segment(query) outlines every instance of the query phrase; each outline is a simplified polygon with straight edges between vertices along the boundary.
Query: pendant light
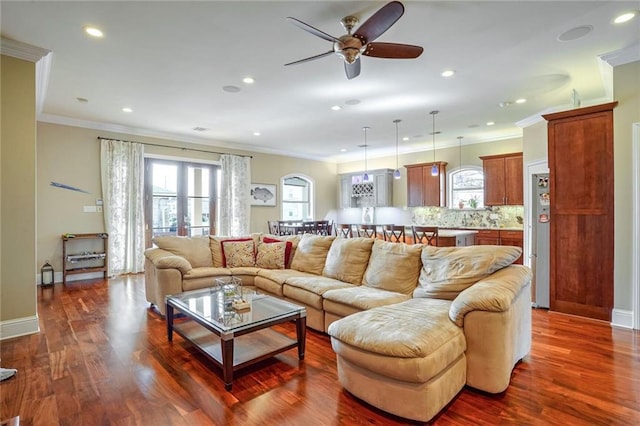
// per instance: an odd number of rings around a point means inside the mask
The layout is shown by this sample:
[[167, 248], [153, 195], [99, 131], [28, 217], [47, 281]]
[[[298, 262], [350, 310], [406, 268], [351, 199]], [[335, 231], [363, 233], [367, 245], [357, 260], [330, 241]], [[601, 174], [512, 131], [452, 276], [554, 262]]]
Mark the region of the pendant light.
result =
[[457, 137], [459, 144], [459, 168], [462, 168], [462, 142], [463, 136], [459, 136]]
[[435, 116], [440, 112], [436, 110], [429, 112], [432, 116], [433, 129], [432, 133], [433, 141], [433, 163], [434, 163], [431, 170], [431, 175], [435, 177], [439, 175], [439, 169], [436, 163], [435, 156], [435, 137], [436, 133], [435, 126]]
[[363, 182], [368, 182], [369, 180], [369, 176], [367, 172], [367, 131], [371, 128], [366, 126], [364, 128], [363, 126], [364, 136], [364, 156], [365, 168], [363, 178]]
[[397, 119], [393, 121], [395, 123], [396, 129], [396, 168], [393, 174], [393, 178], [397, 180], [401, 178], [401, 173], [399, 169], [398, 162], [399, 151], [398, 124], [398, 123], [402, 121], [399, 119]]

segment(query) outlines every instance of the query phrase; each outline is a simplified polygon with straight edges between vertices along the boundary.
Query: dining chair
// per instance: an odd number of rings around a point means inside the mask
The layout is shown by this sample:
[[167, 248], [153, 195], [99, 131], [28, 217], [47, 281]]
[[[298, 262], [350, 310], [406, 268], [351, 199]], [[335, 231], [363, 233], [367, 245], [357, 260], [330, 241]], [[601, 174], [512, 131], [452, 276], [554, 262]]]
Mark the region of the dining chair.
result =
[[346, 238], [353, 238], [353, 234], [352, 225], [350, 224], [335, 224], [335, 230], [336, 236]]
[[434, 246], [438, 246], [438, 227], [428, 226], [412, 226], [412, 232], [413, 236], [414, 244], [418, 244], [420, 243], [429, 245]]
[[268, 229], [270, 234], [275, 235], [280, 235], [279, 222], [280, 221], [274, 220], [268, 220]]
[[377, 227], [376, 225], [364, 224], [360, 224], [362, 225], [357, 225], [357, 234], [359, 237], [376, 238], [377, 238]]
[[328, 220], [318, 220], [320, 221], [316, 221], [316, 234], [324, 236], [330, 235], [331, 233], [330, 221]]
[[316, 234], [317, 232], [317, 223], [314, 221], [308, 221], [306, 222], [302, 222], [299, 227], [298, 232], [298, 234]]
[[398, 225], [388, 224], [382, 226], [383, 237], [385, 241], [394, 242], [406, 242], [405, 237], [405, 227], [402, 225]]

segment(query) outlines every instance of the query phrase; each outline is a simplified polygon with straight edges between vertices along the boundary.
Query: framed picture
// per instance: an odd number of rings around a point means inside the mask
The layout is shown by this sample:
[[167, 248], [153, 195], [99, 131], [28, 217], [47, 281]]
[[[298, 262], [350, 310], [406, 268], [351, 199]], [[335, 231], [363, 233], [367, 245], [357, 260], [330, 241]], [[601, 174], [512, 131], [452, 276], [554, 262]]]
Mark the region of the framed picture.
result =
[[276, 206], [276, 185], [268, 184], [255, 183], [251, 183], [250, 188], [250, 204], [253, 206]]

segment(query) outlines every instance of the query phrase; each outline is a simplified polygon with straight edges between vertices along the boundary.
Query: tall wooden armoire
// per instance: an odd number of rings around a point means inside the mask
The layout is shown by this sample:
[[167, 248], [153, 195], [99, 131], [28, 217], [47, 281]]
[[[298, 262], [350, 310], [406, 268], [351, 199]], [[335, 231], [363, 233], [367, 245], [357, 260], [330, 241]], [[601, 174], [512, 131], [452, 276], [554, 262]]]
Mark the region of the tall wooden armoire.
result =
[[550, 203], [550, 310], [610, 321], [613, 306], [614, 254], [613, 110], [617, 102], [543, 115], [548, 122], [548, 148]]

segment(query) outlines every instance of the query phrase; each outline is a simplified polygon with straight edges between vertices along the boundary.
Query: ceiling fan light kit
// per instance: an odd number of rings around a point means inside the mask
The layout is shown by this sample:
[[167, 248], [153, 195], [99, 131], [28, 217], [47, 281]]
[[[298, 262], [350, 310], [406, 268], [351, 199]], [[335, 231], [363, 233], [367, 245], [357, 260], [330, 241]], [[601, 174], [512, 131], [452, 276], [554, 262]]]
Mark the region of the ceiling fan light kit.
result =
[[340, 22], [348, 33], [337, 38], [322, 31], [293, 17], [287, 18], [291, 23], [308, 32], [318, 37], [333, 43], [332, 50], [308, 58], [285, 64], [285, 66], [298, 64], [322, 58], [336, 53], [344, 62], [345, 73], [348, 79], [352, 79], [360, 75], [361, 63], [360, 56], [366, 56], [390, 59], [411, 59], [419, 57], [423, 51], [422, 47], [413, 45], [394, 43], [375, 43], [374, 41], [391, 27], [404, 13], [404, 6], [399, 1], [393, 1], [388, 3], [376, 12], [352, 33], [353, 29], [360, 21], [354, 16], [346, 16]]

